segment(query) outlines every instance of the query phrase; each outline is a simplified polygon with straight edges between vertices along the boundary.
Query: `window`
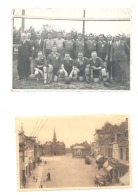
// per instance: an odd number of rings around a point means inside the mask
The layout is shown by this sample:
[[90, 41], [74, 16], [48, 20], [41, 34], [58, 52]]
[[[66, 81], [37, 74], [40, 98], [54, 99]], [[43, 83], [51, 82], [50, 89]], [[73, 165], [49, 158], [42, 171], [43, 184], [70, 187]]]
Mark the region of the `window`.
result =
[[120, 159], [123, 160], [123, 148], [120, 148]]
[[110, 158], [114, 157], [112, 155], [112, 148], [109, 148], [108, 151], [108, 157], [112, 157]]
[[126, 161], [129, 161], [129, 148], [126, 148]]

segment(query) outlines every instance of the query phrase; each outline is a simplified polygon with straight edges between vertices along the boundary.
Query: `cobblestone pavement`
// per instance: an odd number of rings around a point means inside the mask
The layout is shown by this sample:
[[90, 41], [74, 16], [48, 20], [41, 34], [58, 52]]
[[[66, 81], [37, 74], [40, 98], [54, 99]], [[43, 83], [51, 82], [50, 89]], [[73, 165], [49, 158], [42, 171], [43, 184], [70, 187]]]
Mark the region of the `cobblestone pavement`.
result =
[[[46, 164], [42, 163], [39, 165], [37, 167], [32, 173], [30, 177], [28, 178], [26, 186], [26, 189], [34, 189], [38, 188], [49, 189], [57, 189], [78, 188], [80, 188], [78, 189], [90, 187], [88, 188], [96, 187], [94, 183], [94, 179], [95, 175], [101, 175], [105, 174], [103, 170], [98, 170], [94, 161], [94, 159], [92, 163], [93, 164], [85, 164], [85, 162], [84, 158], [72, 158], [72, 154], [68, 154], [64, 156], [43, 157], [42, 156], [42, 161], [47, 161], [47, 163]], [[51, 180], [47, 182], [47, 173], [49, 172], [51, 176]], [[32, 180], [34, 175], [37, 176], [37, 182]], [[112, 186], [118, 186], [118, 184], [114, 184], [113, 182]]]
[[[95, 186], [94, 181], [94, 176], [98, 174], [99, 174], [99, 172], [95, 165], [95, 164], [86, 165], [84, 159], [85, 158], [72, 158], [72, 156], [67, 154], [66, 156], [48, 157], [43, 157], [43, 161], [44, 160], [48, 161], [46, 165], [39, 165], [33, 172], [31, 177], [29, 178], [27, 183], [26, 188], [41, 188], [39, 187], [48, 188], [61, 188], [80, 187], [90, 187]], [[33, 182], [33, 175], [35, 175], [39, 178], [37, 182]], [[51, 176], [51, 181], [47, 181], [47, 173], [49, 172]]]

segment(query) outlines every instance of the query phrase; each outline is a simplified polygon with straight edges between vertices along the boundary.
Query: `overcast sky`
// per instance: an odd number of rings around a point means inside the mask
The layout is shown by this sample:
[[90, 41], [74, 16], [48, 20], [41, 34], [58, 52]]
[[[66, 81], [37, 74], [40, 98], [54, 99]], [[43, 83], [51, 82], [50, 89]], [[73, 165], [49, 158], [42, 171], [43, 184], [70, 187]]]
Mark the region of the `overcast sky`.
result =
[[[88, 20], [85, 24], [85, 32], [89, 34], [90, 32], [98, 34], [103, 33], [106, 35], [110, 33], [114, 35], [114, 34], [119, 33], [124, 33], [126, 34], [131, 33], [131, 22], [88, 22]], [[60, 30], [64, 30], [68, 32], [72, 29], [74, 29], [78, 31], [78, 32], [82, 32], [82, 22], [74, 21], [54, 21], [30, 19], [26, 19], [25, 22], [25, 27], [26, 29], [32, 26], [37, 30], [41, 30], [43, 25], [47, 24], [52, 25], [54, 29]], [[26, 15], [31, 16], [35, 16], [64, 17], [82, 17], [83, 15], [83, 9], [55, 9], [51, 8], [53, 9], [26, 9], [25, 11]], [[131, 18], [131, 11], [128, 9], [86, 9], [86, 17], [103, 18]], [[15, 19], [14, 21], [14, 25], [17, 29], [21, 27], [21, 19]], [[21, 9], [16, 9], [15, 11], [15, 15], [21, 15]]]
[[125, 115], [90, 115], [86, 116], [72, 116], [44, 117], [32, 117], [20, 118], [16, 118], [16, 127], [17, 133], [21, 128], [21, 123], [23, 123], [23, 127], [24, 129], [25, 135], [30, 136], [37, 136], [39, 141], [44, 144], [47, 141], [52, 141], [53, 137], [53, 132], [55, 128], [58, 142], [59, 141], [63, 141], [66, 145], [68, 147], [72, 144], [79, 143], [84, 141], [88, 141], [90, 144], [93, 140], [93, 134], [95, 133], [95, 129], [97, 128], [101, 128], [104, 124], [105, 122], [109, 122], [112, 124], [119, 124], [127, 118], [127, 116]]

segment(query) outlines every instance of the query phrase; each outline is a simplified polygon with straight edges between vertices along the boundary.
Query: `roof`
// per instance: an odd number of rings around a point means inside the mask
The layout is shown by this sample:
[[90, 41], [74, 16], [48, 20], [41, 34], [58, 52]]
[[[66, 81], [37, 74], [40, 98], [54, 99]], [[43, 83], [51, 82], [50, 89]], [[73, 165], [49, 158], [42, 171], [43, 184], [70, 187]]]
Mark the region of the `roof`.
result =
[[104, 156], [100, 154], [96, 157], [97, 162], [98, 161], [101, 160]]
[[128, 169], [129, 167], [129, 166], [118, 162], [118, 163], [113, 164], [109, 163], [113, 168], [118, 169]]
[[44, 144], [46, 145], [52, 145], [53, 142], [49, 141]]

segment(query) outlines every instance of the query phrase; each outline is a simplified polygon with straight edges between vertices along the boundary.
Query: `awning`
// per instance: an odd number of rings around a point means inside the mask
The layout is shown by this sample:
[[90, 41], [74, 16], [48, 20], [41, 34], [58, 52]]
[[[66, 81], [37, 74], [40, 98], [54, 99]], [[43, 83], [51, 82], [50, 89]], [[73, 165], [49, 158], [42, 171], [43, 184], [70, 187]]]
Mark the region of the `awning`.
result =
[[121, 163], [116, 163], [114, 164], [109, 164], [115, 169], [126, 170], [130, 167], [129, 166]]
[[103, 168], [106, 168], [108, 165], [108, 160], [103, 164]]
[[95, 152], [90, 152], [90, 155], [93, 155], [94, 153]]
[[113, 167], [109, 165], [109, 166], [106, 167], [106, 170], [109, 171], [113, 169]]
[[127, 186], [130, 185], [130, 175], [128, 171], [125, 175], [119, 178], [121, 183], [122, 183]]
[[104, 157], [100, 154], [100, 155], [97, 156], [96, 159], [98, 161]]

